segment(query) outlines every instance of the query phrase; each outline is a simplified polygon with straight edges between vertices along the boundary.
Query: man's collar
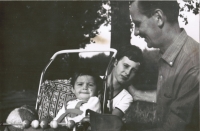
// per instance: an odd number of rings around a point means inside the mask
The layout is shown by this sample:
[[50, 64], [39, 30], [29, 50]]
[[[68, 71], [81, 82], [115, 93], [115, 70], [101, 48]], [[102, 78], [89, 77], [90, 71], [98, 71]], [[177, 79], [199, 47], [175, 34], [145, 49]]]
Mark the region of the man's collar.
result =
[[182, 48], [184, 44], [186, 39], [187, 39], [187, 34], [185, 30], [183, 28], [183, 30], [180, 34], [175, 40], [168, 48], [164, 53], [162, 56], [162, 59], [166, 61], [170, 66], [173, 66], [175, 59]]

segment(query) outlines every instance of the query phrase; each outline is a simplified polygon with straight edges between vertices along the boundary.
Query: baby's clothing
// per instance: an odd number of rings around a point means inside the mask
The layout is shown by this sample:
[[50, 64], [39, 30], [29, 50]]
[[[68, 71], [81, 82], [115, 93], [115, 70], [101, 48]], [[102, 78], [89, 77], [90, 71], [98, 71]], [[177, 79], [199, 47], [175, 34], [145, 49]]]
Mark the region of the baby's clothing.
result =
[[55, 120], [59, 120], [62, 116], [64, 114], [69, 110], [73, 110], [74, 108], [74, 111], [79, 108], [78, 115], [74, 117], [73, 116], [71, 117], [69, 116], [65, 117], [65, 121], [72, 120], [76, 122], [80, 122], [85, 116], [86, 110], [89, 109], [90, 109], [96, 112], [101, 113], [101, 107], [100, 102], [98, 97], [90, 97], [90, 99], [86, 102], [84, 102], [78, 99], [73, 100], [69, 101], [65, 104], [63, 106], [54, 119]]

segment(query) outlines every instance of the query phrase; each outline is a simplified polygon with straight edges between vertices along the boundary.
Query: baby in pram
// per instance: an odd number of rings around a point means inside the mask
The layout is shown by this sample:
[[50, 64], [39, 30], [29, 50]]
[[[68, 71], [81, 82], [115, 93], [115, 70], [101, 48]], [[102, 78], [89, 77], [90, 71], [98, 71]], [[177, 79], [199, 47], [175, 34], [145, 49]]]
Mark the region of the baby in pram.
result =
[[[73, 85], [72, 92], [75, 94], [76, 98], [72, 98], [64, 102], [63, 106], [59, 111], [54, 119], [54, 121], [58, 121], [56, 125], [58, 125], [58, 123], [63, 123], [63, 125], [68, 127], [69, 123], [69, 121], [74, 121], [74, 123], [80, 122], [85, 116], [87, 108], [88, 109], [90, 109], [96, 112], [101, 113], [101, 107], [99, 99], [97, 96], [98, 96], [98, 92], [100, 87], [102, 86], [102, 82], [101, 78], [90, 70], [89, 69], [81, 68], [83, 69], [78, 69], [74, 74], [71, 81], [72, 87]], [[11, 115], [8, 115], [13, 117], [8, 117], [7, 122], [11, 124], [13, 123], [12, 121], [17, 119], [21, 117], [19, 116], [18, 116], [10, 114]], [[33, 120], [37, 118], [35, 118], [30, 119], [26, 119], [29, 120], [30, 122]], [[58, 126], [54, 126], [50, 124], [51, 127], [55, 128]], [[23, 111], [26, 112], [28, 112], [28, 110]], [[23, 126], [20, 126], [20, 130], [22, 127]], [[43, 128], [43, 126], [39, 125]], [[38, 127], [37, 125], [36, 129]], [[49, 120], [47, 121], [50, 122]]]
[[59, 123], [67, 123], [71, 120], [72, 120], [77, 123], [78, 122], [80, 122], [85, 116], [87, 108], [88, 109], [90, 109], [96, 112], [100, 113], [101, 111], [101, 107], [99, 99], [97, 96], [98, 96], [98, 92], [102, 82], [100, 77], [93, 73], [91, 70], [87, 69], [83, 68], [85, 69], [80, 69], [75, 72], [72, 78], [71, 84], [73, 85], [72, 91], [75, 95], [76, 97], [75, 99], [71, 99], [64, 102], [63, 106], [59, 111], [54, 119], [55, 120]]

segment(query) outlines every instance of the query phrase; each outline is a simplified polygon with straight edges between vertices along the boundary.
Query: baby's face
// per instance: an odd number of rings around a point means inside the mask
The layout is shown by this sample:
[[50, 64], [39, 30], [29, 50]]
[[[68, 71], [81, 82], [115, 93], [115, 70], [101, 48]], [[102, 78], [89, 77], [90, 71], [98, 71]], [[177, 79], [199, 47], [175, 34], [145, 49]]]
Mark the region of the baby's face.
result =
[[83, 76], [79, 76], [75, 82], [74, 87], [72, 90], [74, 94], [75, 94], [77, 98], [84, 101], [88, 101], [88, 99], [92, 96], [96, 96], [97, 94], [97, 87], [95, 81], [93, 77], [88, 75], [81, 75]]

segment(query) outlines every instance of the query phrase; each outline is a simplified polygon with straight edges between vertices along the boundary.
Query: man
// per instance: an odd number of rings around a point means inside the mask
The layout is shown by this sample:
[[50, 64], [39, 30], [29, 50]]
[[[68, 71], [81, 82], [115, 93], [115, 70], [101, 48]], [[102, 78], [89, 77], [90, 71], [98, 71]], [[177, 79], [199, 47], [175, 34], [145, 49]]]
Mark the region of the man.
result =
[[107, 85], [110, 90], [109, 91], [109, 97], [108, 103], [107, 105], [111, 112], [110, 111], [111, 114], [119, 116], [121, 118], [123, 117], [126, 111], [130, 105], [133, 100], [132, 96], [129, 93], [125, 88], [126, 88], [130, 85], [139, 69], [141, 66], [143, 59], [143, 57], [141, 49], [133, 45], [129, 45], [121, 48], [120, 49], [117, 54], [114, 62], [114, 66], [111, 72], [108, 76], [107, 81]]
[[[158, 122], [156, 129], [150, 129], [153, 131], [182, 131], [186, 130], [190, 131], [195, 129], [196, 127], [189, 128], [189, 124], [194, 120], [192, 115], [194, 112], [196, 104], [199, 104], [198, 100], [199, 96], [199, 44], [186, 34], [185, 30], [180, 28], [178, 22], [179, 6], [176, 1], [137, 1], [132, 2], [130, 8], [130, 12], [132, 19], [135, 24], [135, 30], [134, 34], [144, 38], [147, 43], [148, 47], [160, 48], [159, 70], [157, 86], [157, 103], [156, 118]], [[198, 124], [198, 117], [200, 116], [196, 113], [196, 123]], [[198, 130], [198, 126], [197, 125], [196, 130]]]

